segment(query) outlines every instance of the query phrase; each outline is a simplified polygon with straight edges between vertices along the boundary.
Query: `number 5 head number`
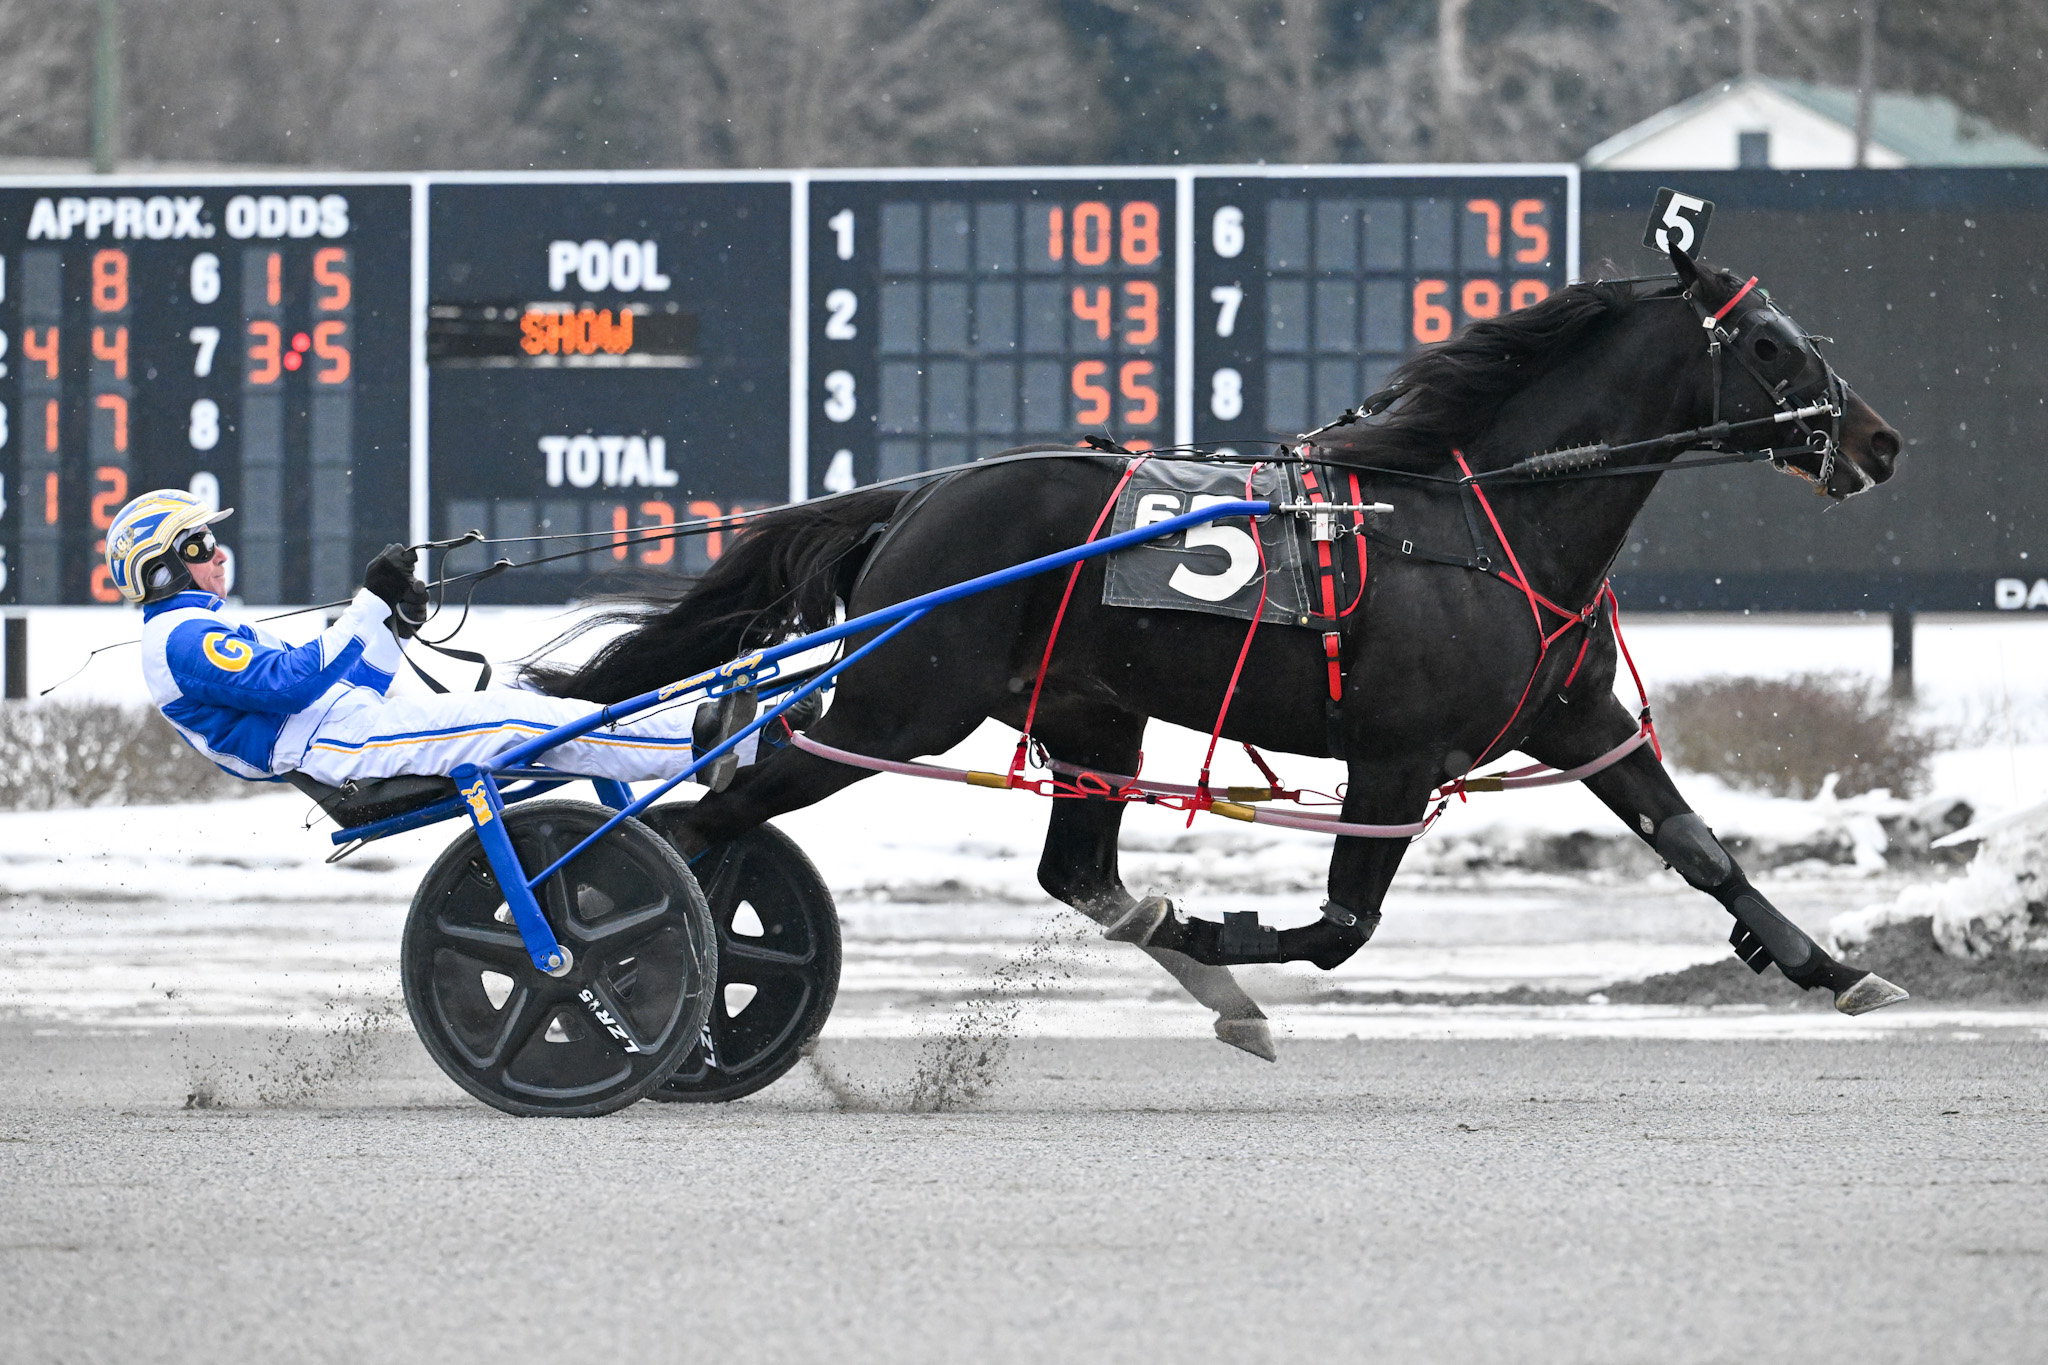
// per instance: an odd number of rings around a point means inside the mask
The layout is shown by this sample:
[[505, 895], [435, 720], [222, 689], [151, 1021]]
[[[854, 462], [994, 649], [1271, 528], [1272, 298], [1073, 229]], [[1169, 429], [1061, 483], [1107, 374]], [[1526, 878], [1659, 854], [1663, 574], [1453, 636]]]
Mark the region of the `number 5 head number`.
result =
[[1642, 244], [1667, 255], [1674, 249], [1696, 258], [1702, 246], [1714, 206], [1711, 201], [1680, 193], [1668, 187], [1661, 187], [1657, 193]]

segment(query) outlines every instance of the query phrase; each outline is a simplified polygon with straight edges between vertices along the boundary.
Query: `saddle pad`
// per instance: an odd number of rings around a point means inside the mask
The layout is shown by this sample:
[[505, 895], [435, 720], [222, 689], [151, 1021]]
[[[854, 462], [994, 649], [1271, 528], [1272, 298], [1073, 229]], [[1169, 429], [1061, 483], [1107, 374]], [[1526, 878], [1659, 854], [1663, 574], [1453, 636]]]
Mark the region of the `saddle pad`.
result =
[[[1185, 610], [1251, 620], [1260, 600], [1260, 557], [1246, 518], [1230, 518], [1136, 546], [1108, 557], [1103, 598], [1107, 606]], [[1148, 525], [1218, 502], [1245, 499], [1247, 467], [1151, 459], [1141, 463], [1118, 499], [1110, 529], [1112, 534]], [[1269, 517], [1257, 523], [1265, 554], [1266, 600], [1262, 621], [1302, 625], [1310, 610], [1302, 541], [1307, 523], [1292, 517]], [[1270, 466], [1257, 469], [1249, 496], [1279, 502], [1297, 500], [1288, 471]]]

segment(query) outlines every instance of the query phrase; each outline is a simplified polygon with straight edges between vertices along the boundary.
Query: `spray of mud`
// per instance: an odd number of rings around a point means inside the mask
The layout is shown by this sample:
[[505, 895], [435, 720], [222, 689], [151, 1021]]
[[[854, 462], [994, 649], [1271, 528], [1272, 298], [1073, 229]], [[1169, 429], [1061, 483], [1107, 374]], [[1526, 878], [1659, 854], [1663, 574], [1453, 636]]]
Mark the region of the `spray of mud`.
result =
[[855, 1081], [839, 1070], [820, 1048], [807, 1058], [813, 1074], [842, 1111], [936, 1113], [964, 1110], [994, 1091], [1002, 1080], [1019, 1020], [1034, 996], [1055, 983], [1071, 978], [1077, 958], [1094, 944], [1095, 924], [1070, 911], [1062, 911], [1029, 945], [993, 973], [987, 986], [969, 993], [921, 1047], [909, 1083], [901, 1088]]
[[201, 1050], [188, 1032], [180, 1031], [180, 1048], [186, 1080], [185, 1109], [304, 1107], [337, 1097], [367, 1080], [376, 1072], [385, 1040], [405, 1011], [399, 1000], [333, 997], [322, 1003], [311, 1027], [290, 1027], [273, 1031], [254, 1065]]

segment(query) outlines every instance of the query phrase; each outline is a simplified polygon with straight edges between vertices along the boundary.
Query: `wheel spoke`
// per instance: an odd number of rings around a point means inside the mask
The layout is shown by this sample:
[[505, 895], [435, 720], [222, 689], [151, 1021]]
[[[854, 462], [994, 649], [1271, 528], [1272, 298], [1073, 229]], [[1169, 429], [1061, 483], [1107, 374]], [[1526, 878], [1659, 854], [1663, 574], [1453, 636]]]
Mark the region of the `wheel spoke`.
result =
[[724, 923], [727, 913], [738, 903], [741, 868], [746, 859], [745, 848], [735, 843], [728, 843], [722, 847], [717, 867], [703, 887], [707, 904], [717, 922]]
[[463, 954], [494, 965], [515, 968], [531, 968], [533, 964], [523, 939], [517, 932], [494, 928], [454, 924], [442, 919], [434, 926], [450, 946]]
[[559, 1000], [558, 993], [523, 984], [515, 986], [515, 995], [508, 1002], [507, 1019], [492, 1055], [492, 1068], [501, 1072], [523, 1049], [552, 1013]]
[[595, 951], [610, 953], [629, 948], [658, 931], [669, 914], [671, 904], [666, 897], [644, 909], [611, 916], [594, 928], [581, 927], [573, 920], [568, 922], [571, 935]]
[[[728, 963], [737, 966], [744, 963], [758, 971], [799, 973], [812, 964], [816, 953], [791, 954], [761, 947], [748, 940], [722, 935], [720, 942], [720, 962], [722, 970]], [[747, 979], [736, 974], [734, 979]]]

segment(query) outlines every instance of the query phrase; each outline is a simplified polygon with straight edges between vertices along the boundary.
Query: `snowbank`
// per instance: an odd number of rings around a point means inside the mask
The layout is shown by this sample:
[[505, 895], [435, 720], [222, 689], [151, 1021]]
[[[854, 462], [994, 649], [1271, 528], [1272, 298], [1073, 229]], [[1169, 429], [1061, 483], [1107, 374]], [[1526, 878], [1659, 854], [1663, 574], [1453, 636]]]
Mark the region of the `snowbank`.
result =
[[1893, 901], [1836, 917], [1828, 931], [1840, 948], [1852, 951], [1867, 942], [1879, 929], [1926, 919], [1936, 943], [1947, 955], [1980, 960], [2027, 950], [2048, 949], [2048, 812], [2040, 813], [1988, 835], [1962, 877], [1908, 887]]

